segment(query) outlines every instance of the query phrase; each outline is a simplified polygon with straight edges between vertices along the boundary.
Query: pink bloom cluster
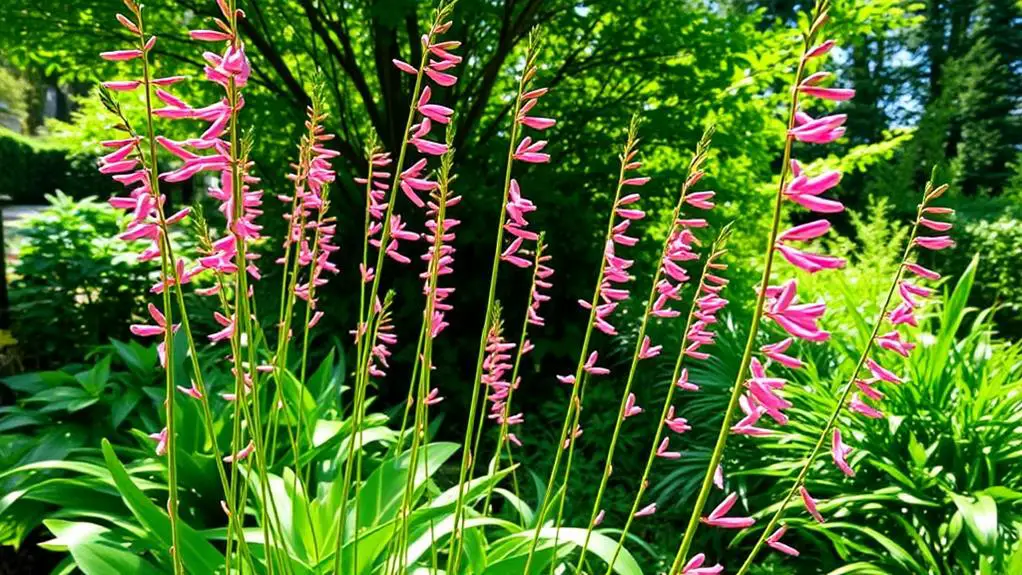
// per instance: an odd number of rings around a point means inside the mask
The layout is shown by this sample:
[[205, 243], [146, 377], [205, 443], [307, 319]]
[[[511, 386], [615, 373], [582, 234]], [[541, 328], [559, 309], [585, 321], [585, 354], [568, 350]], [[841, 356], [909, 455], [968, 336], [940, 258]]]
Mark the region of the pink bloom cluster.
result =
[[[528, 229], [529, 222], [525, 219], [525, 215], [536, 210], [535, 205], [522, 195], [519, 183], [513, 178], [509, 184], [504, 230], [513, 237], [508, 245], [501, 254], [502, 260], [520, 268], [530, 267], [531, 261], [524, 255], [523, 242], [528, 241], [537, 241], [540, 235]], [[548, 88], [539, 88], [522, 93], [519, 98], [519, 111], [515, 121], [517, 125], [541, 131], [556, 125], [555, 119], [529, 116], [529, 112], [537, 105], [540, 98], [548, 92]], [[512, 156], [512, 161], [520, 161], [526, 163], [545, 163], [550, 161], [550, 155], [540, 152], [547, 145], [546, 141], [534, 141], [527, 136], [521, 140]], [[530, 65], [524, 76], [522, 84], [523, 88], [529, 84], [537, 72], [535, 65]]]
[[[538, 259], [537, 268], [535, 271], [531, 289], [531, 298], [532, 302], [527, 313], [528, 314], [527, 321], [529, 324], [541, 327], [545, 325], [545, 318], [539, 315], [540, 308], [543, 303], [550, 300], [550, 296], [540, 291], [552, 288], [553, 284], [547, 280], [555, 273], [554, 269], [547, 263], [553, 258], [549, 255], [540, 255]], [[522, 354], [527, 353], [532, 349], [532, 345], [527, 339], [523, 345]], [[538, 245], [537, 249], [542, 251], [542, 245]]]
[[[520, 382], [520, 377], [513, 382], [507, 380], [508, 371], [513, 368], [511, 351], [517, 346], [513, 343], [504, 341], [501, 324], [498, 320], [491, 328], [487, 337], [486, 354], [483, 364], [484, 372], [481, 379], [482, 384], [487, 387], [488, 399], [491, 403], [488, 418], [498, 424], [510, 426], [519, 425], [524, 422], [524, 414], [505, 415], [507, 408], [506, 402], [512, 389], [517, 389]], [[521, 446], [521, 440], [513, 433], [508, 433], [507, 438], [513, 444]]]
[[[219, 178], [209, 187], [209, 195], [221, 203], [219, 210], [223, 213], [227, 223], [228, 235], [212, 241], [212, 253], [199, 259], [200, 270], [212, 270], [218, 274], [234, 274], [243, 268], [256, 280], [261, 274], [254, 262], [258, 254], [246, 253], [246, 262], [238, 262], [239, 243], [258, 239], [262, 228], [254, 222], [261, 213], [263, 191], [250, 189], [260, 180], [250, 174], [252, 162], [245, 162], [226, 136], [230, 123], [245, 104], [239, 90], [246, 85], [251, 74], [251, 67], [240, 40], [225, 22], [216, 17], [215, 22], [221, 31], [196, 30], [191, 32], [191, 38], [201, 41], [225, 43], [222, 54], [206, 52], [203, 56], [207, 64], [204, 69], [206, 79], [221, 86], [227, 94], [221, 100], [201, 108], [194, 108], [169, 92], [157, 89], [156, 96], [165, 106], [154, 111], [155, 116], [178, 120], [197, 120], [210, 123], [207, 128], [198, 138], [181, 141], [159, 138], [160, 145], [183, 162], [181, 168], [160, 175], [161, 179], [170, 182], [185, 181], [202, 172], [218, 172]], [[209, 336], [214, 343], [232, 337], [235, 327], [235, 318], [218, 314], [214, 317], [224, 329]], [[220, 287], [219, 282], [214, 287], [197, 291], [202, 295], [214, 295]], [[224, 19], [232, 20], [223, 4], [219, 3]], [[241, 178], [241, 182], [234, 182], [236, 172]], [[235, 18], [242, 18], [244, 13], [237, 11]], [[240, 189], [239, 197], [235, 197], [235, 186]]]
[[[432, 310], [430, 337], [435, 338], [449, 325], [444, 314], [454, 308], [446, 300], [453, 294], [455, 287], [441, 287], [437, 284], [440, 277], [452, 274], [455, 250], [452, 244], [456, 236], [453, 229], [460, 224], [460, 220], [446, 217], [446, 209], [461, 202], [461, 196], [449, 197], [436, 191], [428, 202], [427, 216], [434, 218], [426, 222], [427, 232], [422, 235], [429, 244], [427, 252], [420, 257], [427, 262], [427, 269], [419, 275], [424, 280], [423, 293], [428, 299], [428, 308]], [[441, 219], [441, 204], [443, 204], [444, 217]], [[436, 277], [431, 277], [434, 272]]]
[[[626, 286], [634, 277], [626, 271], [634, 264], [634, 260], [630, 260], [616, 256], [616, 245], [627, 246], [635, 246], [636, 238], [625, 235], [632, 222], [645, 217], [645, 212], [639, 209], [626, 207], [637, 202], [640, 198], [639, 193], [632, 193], [618, 198], [614, 206], [614, 215], [621, 218], [620, 222], [613, 226], [611, 238], [606, 242], [603, 255], [604, 269], [599, 291], [599, 302], [596, 307], [594, 317], [594, 327], [604, 333], [613, 336], [618, 334], [617, 328], [607, 320], [622, 301], [626, 300], [630, 294]], [[638, 149], [631, 149], [624, 157], [623, 172], [632, 171], [641, 168], [641, 162], [633, 161]], [[651, 178], [634, 176], [621, 179], [620, 186], [641, 186], [646, 184]], [[578, 300], [579, 305], [585, 309], [591, 309], [590, 301]]]
[[[384, 218], [388, 208], [387, 193], [391, 186], [389, 179], [392, 174], [384, 169], [391, 165], [393, 161], [389, 153], [374, 150], [369, 153], [368, 161], [370, 165], [369, 177], [355, 177], [354, 181], [358, 184], [367, 186], [366, 206], [367, 214], [366, 235], [367, 239], [371, 239], [382, 231]], [[372, 281], [375, 275], [373, 269], [369, 267], [367, 262], [361, 262], [360, 267], [360, 274], [363, 283], [368, 283]]]
[[392, 353], [389, 348], [397, 344], [398, 339], [394, 331], [394, 327], [389, 314], [385, 313], [384, 305], [377, 299], [374, 303], [375, 314], [380, 314], [380, 319], [376, 331], [376, 336], [373, 342], [367, 369], [370, 376], [381, 378], [386, 376], [385, 368], [389, 368], [388, 360]]
[[[786, 384], [785, 379], [768, 375], [767, 370], [776, 362], [792, 370], [802, 367], [802, 361], [787, 353], [795, 339], [816, 342], [826, 341], [831, 334], [821, 328], [820, 321], [826, 310], [825, 302], [803, 303], [798, 302], [796, 279], [790, 279], [781, 284], [768, 286], [766, 290], [763, 315], [778, 325], [789, 336], [759, 348], [765, 359], [752, 358], [750, 365], [750, 378], [745, 382], [746, 392], [740, 399], [740, 406], [745, 416], [731, 428], [734, 433], [755, 436], [769, 435], [771, 431], [756, 425], [765, 414], [780, 425], [787, 424], [788, 418], [784, 411], [792, 406], [780, 393]], [[831, 223], [824, 219], [817, 219], [791, 228], [778, 234], [774, 249], [792, 265], [809, 273], [844, 267], [844, 260], [830, 255], [809, 252], [795, 245], [819, 238], [831, 230]], [[833, 170], [811, 178], [804, 172], [797, 160], [792, 159], [790, 167], [792, 179], [785, 184], [783, 197], [815, 213], [835, 213], [845, 209], [839, 201], [818, 197], [839, 183], [842, 175]], [[800, 109], [795, 109], [794, 126], [788, 133], [789, 140], [818, 144], [831, 142], [843, 135], [846, 116], [842, 114], [813, 118]], [[849, 99], [854, 93], [850, 90], [818, 87], [828, 74], [811, 74], [797, 87], [800, 94], [836, 101]], [[833, 47], [834, 43], [829, 41], [806, 51], [805, 61], [823, 56]]]
[[[400, 241], [417, 241], [420, 235], [407, 230], [399, 215], [392, 215], [389, 222], [383, 222], [391, 208], [385, 200], [389, 172], [374, 170], [391, 164], [390, 154], [373, 153], [369, 159], [373, 168], [368, 211], [373, 221], [369, 226], [370, 244], [377, 248], [383, 248], [387, 256], [399, 263], [406, 264], [412, 260], [398, 251]], [[405, 141], [424, 156], [440, 156], [448, 151], [447, 144], [428, 139], [434, 123], [448, 124], [453, 113], [450, 108], [432, 103], [433, 89], [427, 84], [416, 97], [415, 108], [419, 121], [412, 125]], [[438, 21], [430, 31], [422, 36], [421, 43], [427, 54], [423, 72], [429, 82], [441, 87], [452, 87], [457, 81], [457, 77], [447, 71], [461, 63], [462, 58], [450, 52], [460, 46], [460, 41], [435, 41], [450, 29], [452, 21], [442, 22]], [[416, 207], [422, 208], [427, 205], [420, 195], [421, 192], [434, 192], [437, 188], [437, 183], [425, 176], [429, 160], [423, 157], [397, 175], [397, 185], [403, 193]], [[419, 69], [404, 61], [395, 58], [392, 63], [400, 70], [414, 76], [419, 76]], [[361, 274], [364, 282], [371, 282], [377, 270], [363, 263], [361, 267]], [[367, 184], [369, 178], [358, 178], [355, 182]], [[384, 231], [384, 238], [372, 237]], [[365, 331], [365, 326], [359, 326], [358, 333]]]
[[[781, 328], [788, 336], [759, 348], [763, 358], [753, 357], [749, 365], [749, 377], [745, 382], [745, 393], [738, 399], [745, 416], [730, 429], [733, 433], [754, 436], [769, 435], [771, 430], [756, 425], [765, 414], [780, 426], [789, 422], [785, 411], [793, 405], [780, 394], [787, 382], [783, 378], [771, 376], [767, 371], [775, 362], [792, 370], [802, 366], [802, 361], [787, 352], [795, 339], [821, 343], [829, 338], [829, 333], [821, 328], [820, 321], [826, 310], [826, 303], [802, 303], [798, 301], [796, 279], [791, 279], [778, 285], [768, 286], [763, 294], [763, 315]], [[832, 226], [826, 219], [817, 219], [793, 227], [778, 234], [773, 249], [792, 265], [808, 273], [844, 267], [842, 258], [807, 251], [797, 245], [822, 237]], [[839, 183], [842, 174], [833, 170], [813, 177], [805, 173], [797, 160], [792, 159], [790, 166], [792, 178], [782, 188], [783, 198], [816, 213], [836, 213], [844, 209], [840, 202], [819, 196]], [[797, 107], [794, 111], [793, 124], [787, 135], [789, 147], [794, 141], [815, 144], [827, 144], [843, 136], [846, 116], [840, 114], [813, 118]], [[830, 74], [818, 73], [805, 77], [796, 88], [799, 94], [834, 101], [847, 100], [855, 94], [852, 90], [819, 87]], [[737, 493], [730, 493], [708, 516], [700, 518], [705, 524], [726, 528], [748, 528], [756, 522], [753, 517], [732, 517], [726, 516], [737, 500]], [[785, 553], [797, 556], [797, 550], [781, 542], [787, 527], [783, 526], [765, 540], [768, 546]], [[808, 50], [803, 57], [803, 65], [828, 53], [834, 42], [826, 42]]]
[[[132, 217], [125, 231], [118, 237], [125, 241], [143, 241], [149, 244], [139, 254], [138, 261], [150, 261], [161, 257], [170, 227], [182, 221], [191, 212], [187, 207], [167, 217], [163, 217], [163, 208], [167, 197], [154, 191], [150, 166], [146, 165], [142, 148], [143, 137], [133, 133], [127, 138], [105, 141], [101, 145], [114, 150], [99, 159], [99, 171], [128, 188], [128, 196], [114, 196], [108, 201], [113, 207], [129, 211]], [[105, 60], [122, 62], [142, 58], [155, 46], [156, 37], [143, 38], [139, 26], [123, 15], [118, 15], [118, 21], [139, 39], [142, 49], [110, 51], [99, 54]], [[165, 338], [168, 327], [163, 313], [150, 303], [147, 310], [156, 325], [133, 324], [130, 329], [136, 336]], [[189, 283], [198, 270], [186, 270], [184, 260], [173, 262], [174, 277], [162, 276], [151, 291], [157, 294], [178, 282]], [[143, 85], [143, 80], [107, 82], [103, 84], [107, 89], [117, 91], [132, 91]], [[184, 78], [175, 76], [149, 80], [152, 86], [168, 86]], [[166, 349], [164, 339], [157, 347], [161, 365], [165, 365]], [[180, 325], [175, 324], [171, 330], [176, 331]]]
[[[899, 325], [919, 326], [915, 313], [923, 306], [926, 299], [934, 294], [934, 290], [920, 285], [904, 277], [906, 272], [920, 279], [939, 280], [939, 274], [916, 263], [906, 262], [902, 265], [896, 291], [901, 302], [883, 318], [891, 325], [892, 329], [874, 339], [877, 348], [903, 358], [908, 358], [917, 345], [905, 339], [897, 329]], [[884, 415], [873, 403], [881, 401], [885, 396], [877, 387], [882, 384], [899, 385], [905, 381], [892, 370], [884, 367], [879, 359], [880, 355], [872, 347], [867, 350], [873, 354], [865, 357], [863, 365], [870, 373], [870, 378], [855, 378], [856, 392], [850, 396], [847, 407], [851, 412], [869, 418], [879, 419]], [[932, 218], [953, 214], [950, 208], [930, 206], [929, 202], [939, 197], [947, 187], [943, 186], [928, 192], [920, 208], [916, 224], [916, 231], [929, 230], [941, 233], [950, 231], [952, 223]], [[844, 443], [840, 430], [835, 427], [831, 439], [831, 454], [835, 464], [846, 476], [853, 476], [854, 472], [848, 461], [852, 448]], [[955, 244], [948, 235], [928, 236], [914, 235], [909, 249], [942, 250]]]
[[[325, 117], [310, 109], [307, 124], [312, 134], [308, 145], [308, 158], [295, 167], [295, 171], [287, 176], [295, 183], [295, 197], [281, 195], [277, 197], [282, 201], [292, 201], [292, 212], [283, 216], [289, 223], [288, 233], [283, 244], [285, 248], [296, 245], [298, 269], [309, 269], [305, 283], [296, 283], [294, 290], [296, 296], [308, 302], [309, 306], [315, 310], [317, 301], [313, 294], [315, 289], [327, 283], [321, 272], [339, 273], [338, 267], [329, 261], [330, 255], [339, 249], [333, 242], [337, 227], [332, 219], [324, 217], [327, 206], [325, 188], [337, 178], [329, 161], [340, 154], [323, 147], [322, 143], [333, 139], [334, 135], [325, 133], [324, 128], [319, 124]], [[324, 314], [317, 310], [309, 322], [309, 327], [314, 326]], [[313, 235], [314, 246], [310, 248], [309, 234]], [[286, 263], [282, 258], [278, 263]]]

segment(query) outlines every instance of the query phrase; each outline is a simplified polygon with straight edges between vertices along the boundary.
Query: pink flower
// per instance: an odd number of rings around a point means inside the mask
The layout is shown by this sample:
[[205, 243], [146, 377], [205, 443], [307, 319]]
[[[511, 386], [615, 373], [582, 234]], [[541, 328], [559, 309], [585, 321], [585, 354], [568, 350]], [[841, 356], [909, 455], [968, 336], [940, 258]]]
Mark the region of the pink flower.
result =
[[913, 244], [929, 250], [940, 250], [951, 247], [955, 245], [954, 241], [948, 236], [935, 236], [931, 237], [916, 237], [913, 242]]
[[634, 393], [629, 393], [626, 399], [622, 416], [625, 419], [642, 413], [643, 409], [636, 404], [636, 398]]
[[100, 53], [100, 57], [105, 60], [112, 61], [125, 61], [135, 59], [141, 57], [143, 53], [141, 50], [133, 49], [128, 50], [123, 50], [109, 51]]
[[733, 528], [740, 529], [749, 527], [755, 524], [755, 519], [748, 517], [726, 517], [726, 515], [732, 508], [737, 501], [738, 497], [738, 493], [732, 493], [725, 498], [708, 516], [700, 519], [703, 523], [713, 526], [725, 528]]
[[647, 359], [658, 356], [662, 349], [662, 345], [652, 346], [649, 336], [645, 336], [640, 347], [639, 355], [639, 359]]
[[766, 409], [750, 400], [747, 395], [742, 395], [739, 399], [739, 406], [745, 414], [744, 418], [738, 422], [731, 428], [731, 432], [740, 435], [746, 435], [754, 437], [761, 437], [770, 435], [772, 431], [755, 426], [764, 413], [766, 413]]
[[167, 444], [168, 434], [167, 429], [165, 426], [160, 432], [151, 434], [147, 436], [158, 443], [155, 448], [155, 452], [157, 456], [162, 456], [166, 454], [167, 450]]
[[254, 443], [251, 439], [248, 444], [238, 452], [234, 454], [223, 457], [223, 461], [227, 463], [232, 463], [245, 460], [248, 457], [254, 452], [255, 447]]
[[778, 287], [774, 286], [769, 288], [767, 293], [769, 304], [763, 315], [774, 321], [792, 336], [809, 341], [821, 342], [829, 338], [829, 333], [819, 328], [818, 322], [826, 310], [826, 305], [822, 303], [810, 304], [795, 304], [797, 282], [793, 279]]
[[835, 40], [828, 40], [812, 48], [806, 53], [804, 57], [806, 60], [823, 56], [827, 54], [836, 44]]
[[678, 388], [687, 391], [699, 391], [699, 386], [689, 382], [688, 373], [687, 368], [683, 368], [679, 377], [675, 384]]
[[811, 86], [801, 85], [798, 89], [801, 93], [823, 99], [834, 101], [844, 101], [852, 99], [855, 94], [855, 90], [851, 89], [831, 88], [826, 88]]
[[544, 140], [538, 141], [534, 143], [530, 137], [525, 137], [517, 147], [513, 155], [513, 159], [529, 163], [546, 163], [550, 161], [550, 155], [545, 153], [540, 153], [548, 143]]
[[657, 509], [656, 503], [652, 503], [635, 512], [633, 516], [636, 518], [644, 517], [652, 515], [656, 513]]
[[770, 359], [792, 369], [797, 369], [803, 367], [803, 362], [799, 359], [784, 353], [791, 345], [794, 340], [790, 337], [775, 343], [764, 345], [760, 349], [763, 354]]
[[418, 69], [411, 65], [399, 59], [392, 59], [392, 63], [400, 70], [411, 75], [418, 75]]
[[794, 227], [781, 233], [777, 238], [781, 241], [808, 241], [819, 237], [825, 234], [831, 229], [831, 225], [829, 221], [820, 219]]
[[132, 91], [136, 89], [141, 85], [141, 81], [108, 81], [101, 84], [108, 89], [114, 91]]
[[891, 371], [884, 368], [871, 358], [868, 358], [865, 363], [866, 366], [875, 377], [886, 382], [894, 384], [900, 384], [904, 381]]
[[935, 280], [940, 280], [940, 274], [915, 263], [906, 263], [904, 265], [905, 269], [918, 276], [926, 279]]
[[681, 569], [681, 575], [718, 575], [723, 572], [723, 567], [719, 563], [709, 567], [702, 567], [706, 559], [705, 554], [699, 553], [692, 557]]
[[667, 415], [664, 421], [665, 425], [672, 431], [676, 433], [681, 434], [691, 430], [691, 428], [688, 424], [686, 419], [679, 417], [675, 417], [675, 409], [673, 405], [669, 407]]
[[445, 399], [439, 396], [439, 388], [434, 388], [428, 393], [426, 398], [424, 398], [423, 403], [428, 406], [432, 406], [440, 403]]
[[669, 437], [664, 437], [656, 451], [656, 456], [662, 458], [671, 460], [676, 459], [680, 459], [682, 455], [681, 452], [669, 450]]
[[888, 333], [877, 337], [876, 342], [879, 347], [896, 353], [904, 357], [909, 357], [910, 353], [916, 346], [916, 344], [902, 340], [901, 334], [895, 330]]
[[192, 39], [200, 41], [209, 41], [214, 42], [232, 40], [232, 35], [223, 32], [208, 30], [192, 30], [188, 33]]
[[838, 269], [843, 268], [846, 262], [843, 258], [805, 252], [778, 242], [776, 248], [787, 261], [793, 265], [809, 273], [813, 273], [827, 269]]
[[841, 173], [836, 171], [829, 171], [814, 177], [810, 177], [803, 173], [799, 163], [795, 160], [791, 160], [791, 166], [793, 178], [788, 184], [784, 193], [786, 198], [791, 200], [814, 212], [823, 213], [835, 213], [843, 211], [844, 207], [840, 202], [819, 197], [819, 195], [837, 185], [841, 179]]
[[855, 475], [854, 471], [849, 465], [846, 459], [852, 449], [843, 443], [841, 433], [839, 429], [835, 427], [832, 434], [832, 446], [831, 453], [835, 464], [846, 476], [851, 477]]
[[772, 548], [781, 552], [795, 557], [799, 556], [799, 551], [789, 545], [779, 542], [787, 530], [787, 525], [783, 525], [766, 539], [767, 544]]
[[575, 440], [583, 435], [583, 430], [580, 425], [576, 425], [570, 436], [566, 438], [562, 446], [564, 449], [568, 449], [569, 446], [573, 444]]
[[879, 419], [883, 417], [883, 413], [861, 400], [858, 394], [853, 394], [849, 402], [848, 406], [851, 411], [874, 419]]
[[610, 374], [610, 370], [606, 368], [596, 366], [596, 362], [598, 358], [598, 351], [593, 351], [588, 358], [584, 365], [584, 370], [591, 375], [595, 375], [597, 376]]
[[808, 513], [819, 523], [824, 523], [824, 519], [818, 509], [818, 502], [809, 493], [805, 486], [800, 486], [799, 489], [800, 495]]

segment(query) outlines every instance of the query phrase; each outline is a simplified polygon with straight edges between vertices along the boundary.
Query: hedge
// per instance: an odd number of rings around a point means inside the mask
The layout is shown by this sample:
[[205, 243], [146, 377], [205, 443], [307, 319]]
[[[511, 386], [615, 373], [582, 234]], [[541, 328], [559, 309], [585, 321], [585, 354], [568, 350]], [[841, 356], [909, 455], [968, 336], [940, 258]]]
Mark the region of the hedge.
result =
[[79, 198], [91, 195], [105, 196], [115, 190], [111, 181], [96, 171], [94, 158], [71, 154], [66, 148], [28, 137], [0, 127], [0, 193], [9, 196], [14, 204], [40, 205], [46, 203], [45, 196], [59, 190], [72, 197]]

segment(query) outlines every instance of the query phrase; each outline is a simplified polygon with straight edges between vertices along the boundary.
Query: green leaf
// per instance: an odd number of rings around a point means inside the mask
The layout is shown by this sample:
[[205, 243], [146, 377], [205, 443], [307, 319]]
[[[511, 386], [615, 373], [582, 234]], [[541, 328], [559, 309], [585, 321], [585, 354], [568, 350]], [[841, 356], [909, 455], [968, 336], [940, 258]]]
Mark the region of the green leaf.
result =
[[51, 519], [44, 522], [47, 528], [55, 535], [55, 539], [40, 544], [41, 548], [58, 549], [69, 551], [79, 569], [86, 575], [133, 575], [151, 575], [163, 572], [138, 555], [127, 550], [108, 537], [109, 529], [96, 524], [85, 522], [73, 522]]
[[[411, 452], [409, 451], [383, 462], [376, 471], [371, 474], [360, 491], [357, 503], [360, 527], [367, 527], [380, 524], [395, 517], [403, 495], [411, 461]], [[433, 443], [428, 446], [428, 458], [417, 456], [417, 468], [412, 484], [417, 493], [427, 478], [435, 473], [459, 448], [459, 444], [449, 443]], [[348, 521], [353, 523], [355, 510], [351, 509]], [[422, 446], [419, 450], [426, 451], [426, 446]]]
[[974, 500], [968, 497], [955, 494], [951, 494], [952, 499], [961, 514], [969, 533], [982, 550], [992, 552], [996, 549], [998, 541], [998, 527], [997, 506], [996, 502], [991, 496], [983, 494], [977, 494]]
[[[587, 529], [578, 528], [560, 528], [546, 527], [539, 530], [539, 540], [552, 543], [556, 539], [559, 545], [563, 543], [581, 547], [584, 543]], [[609, 563], [617, 548], [617, 540], [604, 535], [601, 531], [592, 531], [586, 552], [597, 556], [605, 562]], [[620, 575], [642, 575], [642, 571], [637, 562], [628, 550], [622, 547], [619, 551], [612, 570]], [[536, 534], [535, 530], [529, 529], [510, 536], [506, 539], [518, 539], [529, 540]], [[534, 558], [533, 566], [537, 565]]]
[[[146, 497], [142, 490], [137, 487], [115, 454], [109, 441], [105, 439], [101, 443], [104, 459], [124, 502], [139, 521], [165, 549], [172, 545], [170, 520], [167, 514]], [[213, 573], [223, 566], [224, 558], [216, 548], [189, 526], [179, 519], [177, 523], [178, 536], [182, 561], [196, 571], [204, 573]]]

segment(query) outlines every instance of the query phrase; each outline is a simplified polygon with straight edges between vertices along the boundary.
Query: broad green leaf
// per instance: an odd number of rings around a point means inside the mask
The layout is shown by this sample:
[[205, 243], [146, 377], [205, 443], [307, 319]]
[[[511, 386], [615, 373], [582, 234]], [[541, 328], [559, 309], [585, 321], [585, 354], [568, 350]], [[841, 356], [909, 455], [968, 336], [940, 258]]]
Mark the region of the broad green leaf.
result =
[[962, 516], [969, 533], [984, 551], [992, 552], [996, 547], [998, 540], [998, 513], [996, 501], [988, 495], [982, 494], [977, 495], [975, 499], [957, 494], [951, 494], [952, 499]]
[[[125, 503], [139, 522], [147, 529], [160, 544], [168, 548], [172, 545], [170, 520], [164, 511], [150, 500], [135, 484], [115, 454], [109, 441], [105, 439], [102, 442], [102, 452], [108, 468]], [[177, 525], [181, 556], [183, 561], [197, 571], [205, 573], [213, 573], [223, 565], [224, 559], [220, 552], [187, 524], [179, 520]]]
[[[559, 545], [563, 543], [581, 547], [584, 543], [587, 529], [578, 528], [560, 528], [546, 527], [539, 530], [539, 540], [551, 543], [556, 540]], [[604, 535], [601, 531], [592, 531], [588, 545], [587, 552], [601, 558], [604, 562], [609, 563], [617, 548], [617, 540]], [[613, 572], [623, 575], [642, 575], [642, 571], [637, 562], [627, 549], [621, 548], [613, 565]], [[533, 528], [508, 536], [507, 539], [518, 539], [529, 540], [537, 533]]]
[[152, 575], [163, 572], [135, 553], [130, 552], [106, 536], [111, 530], [96, 524], [84, 522], [72, 522], [57, 520], [46, 520], [45, 525], [55, 535], [55, 539], [39, 544], [45, 548], [69, 551], [79, 569], [87, 575]]

